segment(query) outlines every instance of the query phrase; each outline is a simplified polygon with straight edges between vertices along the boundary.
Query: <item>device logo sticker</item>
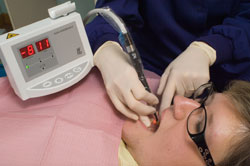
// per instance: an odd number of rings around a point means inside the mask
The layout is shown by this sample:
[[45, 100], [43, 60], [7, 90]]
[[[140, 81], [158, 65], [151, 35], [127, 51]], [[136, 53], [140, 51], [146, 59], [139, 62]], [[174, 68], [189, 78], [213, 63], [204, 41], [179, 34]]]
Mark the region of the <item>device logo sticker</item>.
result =
[[10, 33], [8, 33], [7, 38], [5, 39], [9, 39], [18, 35], [20, 34]]

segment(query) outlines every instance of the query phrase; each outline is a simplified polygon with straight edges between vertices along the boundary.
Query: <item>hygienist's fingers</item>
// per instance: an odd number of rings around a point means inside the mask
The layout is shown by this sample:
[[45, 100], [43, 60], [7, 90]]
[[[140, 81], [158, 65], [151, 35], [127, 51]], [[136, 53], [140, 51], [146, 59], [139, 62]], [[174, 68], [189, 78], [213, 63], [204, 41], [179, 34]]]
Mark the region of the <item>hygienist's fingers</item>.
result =
[[127, 117], [134, 120], [138, 120], [139, 119], [138, 115], [125, 106], [119, 99], [116, 95], [110, 94], [110, 98], [112, 101], [112, 102], [117, 110]]
[[143, 124], [147, 127], [149, 127], [151, 124], [150, 120], [148, 116], [139, 116], [140, 119]]
[[196, 89], [200, 87], [201, 85], [206, 83], [210, 80], [210, 76], [208, 75], [203, 75], [205, 76], [200, 76], [199, 80], [198, 78], [197, 81], [193, 83], [194, 89]]
[[169, 107], [170, 106], [174, 95], [175, 95], [176, 87], [175, 82], [170, 80], [171, 81], [168, 81], [165, 89], [162, 95], [160, 107], [160, 113], [165, 109]]
[[[182, 90], [183, 91], [178, 91], [178, 93], [176, 94], [181, 95], [186, 97], [190, 97], [193, 93], [195, 89], [193, 80], [191, 79], [185, 79], [184, 83], [185, 81], [185, 88], [183, 85]], [[179, 89], [178, 86], [177, 89]]]
[[168, 77], [170, 70], [170, 65], [169, 68], [168, 66], [166, 70], [161, 77], [159, 86], [157, 91], [157, 95], [162, 95], [164, 88], [165, 88]]
[[177, 95], [184, 96], [186, 92], [184, 86], [185, 85], [178, 83], [180, 84], [175, 83], [175, 88], [176, 86], [175, 90], [176, 88], [174, 96], [175, 95]]
[[138, 114], [141, 115], [146, 115], [153, 114], [156, 110], [155, 108], [149, 105], [147, 105], [147, 104], [137, 100], [133, 95], [131, 92], [129, 93], [123, 93], [124, 95], [124, 99], [127, 104], [127, 106], [128, 106], [130, 110], [132, 110]]
[[158, 98], [152, 93], [151, 93], [146, 90], [145, 90], [144, 86], [140, 83], [141, 84], [132, 88], [132, 92], [134, 96], [137, 100], [145, 102], [149, 105], [157, 105], [159, 102]]

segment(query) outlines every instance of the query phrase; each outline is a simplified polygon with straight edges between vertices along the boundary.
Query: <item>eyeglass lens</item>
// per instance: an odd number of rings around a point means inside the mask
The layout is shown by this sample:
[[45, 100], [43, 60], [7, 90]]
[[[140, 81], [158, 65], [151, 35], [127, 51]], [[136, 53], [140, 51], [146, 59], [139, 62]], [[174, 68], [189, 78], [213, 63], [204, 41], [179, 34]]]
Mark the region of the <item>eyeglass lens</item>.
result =
[[191, 135], [192, 134], [197, 134], [203, 131], [205, 127], [205, 112], [201, 106], [200, 108], [198, 108], [191, 113], [189, 117], [188, 124], [188, 129]]
[[204, 103], [204, 102], [210, 94], [212, 92], [212, 88], [211, 84], [206, 84], [200, 87], [195, 91], [193, 95], [193, 99], [200, 103]]

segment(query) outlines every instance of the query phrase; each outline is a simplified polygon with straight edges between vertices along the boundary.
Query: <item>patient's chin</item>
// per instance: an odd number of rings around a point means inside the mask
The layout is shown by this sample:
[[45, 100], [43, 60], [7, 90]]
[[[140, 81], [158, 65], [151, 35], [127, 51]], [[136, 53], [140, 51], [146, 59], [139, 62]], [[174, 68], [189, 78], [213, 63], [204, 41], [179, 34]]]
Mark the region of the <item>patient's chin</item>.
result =
[[148, 136], [153, 134], [153, 132], [148, 129], [142, 122], [138, 120], [139, 121], [130, 120], [126, 120], [124, 123], [122, 130], [122, 139], [128, 144], [136, 144], [137, 141], [143, 138], [147, 138]]

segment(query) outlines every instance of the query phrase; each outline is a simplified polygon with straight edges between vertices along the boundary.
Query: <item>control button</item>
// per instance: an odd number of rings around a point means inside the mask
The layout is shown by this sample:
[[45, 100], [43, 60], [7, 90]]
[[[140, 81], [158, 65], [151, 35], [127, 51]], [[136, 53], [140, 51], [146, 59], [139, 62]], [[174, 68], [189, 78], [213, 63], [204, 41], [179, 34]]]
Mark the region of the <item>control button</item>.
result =
[[82, 68], [78, 66], [79, 67], [76, 67], [72, 70], [77, 73], [83, 70], [82, 69]]
[[60, 77], [54, 80], [56, 81], [53, 81], [57, 84], [59, 84], [63, 82], [63, 78]]
[[47, 88], [51, 86], [52, 84], [52, 82], [48, 81], [47, 81], [43, 83], [43, 87]]
[[66, 73], [64, 77], [67, 79], [71, 79], [74, 75], [71, 73]]
[[46, 69], [46, 65], [45, 64], [41, 64], [43, 65], [40, 65], [41, 70], [45, 70]]

